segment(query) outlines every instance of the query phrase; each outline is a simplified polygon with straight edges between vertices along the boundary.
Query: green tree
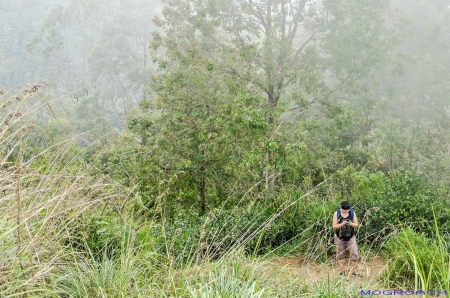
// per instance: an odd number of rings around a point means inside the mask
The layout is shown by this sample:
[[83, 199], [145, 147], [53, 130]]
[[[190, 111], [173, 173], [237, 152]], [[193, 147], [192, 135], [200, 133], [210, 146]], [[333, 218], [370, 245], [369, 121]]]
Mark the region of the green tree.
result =
[[[130, 123], [130, 128], [142, 137], [141, 143], [151, 152], [151, 159], [163, 171], [161, 180], [169, 180], [171, 176], [177, 176], [177, 182], [168, 196], [186, 208], [193, 205], [198, 205], [201, 212], [205, 213], [207, 203], [214, 206], [221, 205], [229, 198], [228, 204], [236, 204], [234, 198], [238, 198], [244, 194], [248, 185], [257, 183], [263, 167], [264, 150], [259, 143], [268, 129], [265, 119], [264, 98], [250, 94], [226, 74], [212, 73], [211, 61], [199, 53], [192, 52], [183, 58], [183, 63], [173, 65], [167, 73], [156, 77], [153, 85], [158, 95], [151, 103], [143, 103], [147, 113], [158, 111], [148, 118], [136, 117]], [[235, 196], [228, 191], [235, 188]]]
[[[166, 46], [164, 54], [188, 51], [192, 40], [201, 40], [204, 48], [212, 54], [209, 55], [217, 70], [226, 72], [236, 80], [246, 84], [251, 92], [264, 95], [266, 99], [267, 121], [273, 133], [280, 123], [281, 103], [299, 101], [304, 105], [310, 105], [320, 101], [326, 102], [332, 93], [348, 89], [357, 81], [366, 78], [374, 68], [381, 67], [386, 60], [387, 51], [393, 46], [394, 37], [385, 18], [389, 8], [389, 1], [342, 1], [338, 3], [334, 1], [234, 1], [226, 3], [218, 1], [184, 1], [174, 0], [169, 2], [163, 13], [165, 18], [156, 22], [165, 30], [163, 35], [154, 33], [154, 44]], [[276, 174], [276, 162], [275, 151], [267, 149], [266, 187], [273, 190]], [[270, 139], [275, 136], [269, 132], [266, 138]], [[163, 58], [160, 63], [169, 63]], [[357, 87], [351, 90], [357, 92]]]
[[[273, 194], [278, 167], [285, 170], [293, 165], [285, 157], [288, 148], [302, 148], [292, 143], [302, 143], [285, 138], [297, 126], [291, 125], [299, 121], [314, 122], [316, 117], [332, 119], [326, 127], [332, 127], [334, 122], [341, 128], [348, 121], [344, 113], [352, 99], [361, 90], [361, 85], [374, 69], [382, 67], [387, 60], [388, 50], [395, 45], [396, 31], [391, 32], [390, 24], [386, 21], [390, 1], [345, 1], [337, 4], [332, 1], [285, 1], [281, 0], [253, 1], [196, 1], [170, 0], [163, 11], [163, 17], [154, 20], [161, 30], [153, 33], [151, 48], [153, 58], [158, 64], [161, 75], [155, 79], [154, 90], [155, 105], [149, 104], [150, 122], [157, 121], [156, 129], [150, 130], [148, 125], [136, 125], [151, 131], [135, 130], [144, 139], [159, 138], [158, 153], [167, 160], [173, 158], [179, 165], [172, 169], [181, 170], [183, 162], [198, 170], [190, 177], [199, 177], [195, 185], [202, 185], [206, 156], [215, 156], [210, 160], [210, 166], [220, 168], [223, 163], [215, 161], [234, 156], [235, 149], [243, 148], [247, 152], [253, 152], [251, 160], [257, 160], [258, 167], [252, 169], [255, 177], [265, 175], [266, 189]], [[248, 133], [244, 131], [238, 138], [230, 138], [239, 128], [249, 130], [250, 126], [241, 127], [234, 121], [223, 115], [222, 105], [231, 106], [235, 113], [248, 113], [258, 115], [258, 124], [263, 119], [257, 140], [249, 142]], [[204, 144], [212, 130], [220, 138], [235, 141], [229, 151], [222, 148], [214, 153], [206, 153]], [[221, 131], [211, 127], [211, 121], [218, 118]], [[200, 186], [201, 209], [205, 210], [204, 195]], [[335, 101], [341, 97], [345, 98], [340, 104]], [[178, 158], [190, 154], [192, 158]], [[310, 112], [320, 107], [321, 112]], [[346, 96], [344, 92], [351, 92], [351, 96]], [[163, 171], [170, 166], [162, 166]]]

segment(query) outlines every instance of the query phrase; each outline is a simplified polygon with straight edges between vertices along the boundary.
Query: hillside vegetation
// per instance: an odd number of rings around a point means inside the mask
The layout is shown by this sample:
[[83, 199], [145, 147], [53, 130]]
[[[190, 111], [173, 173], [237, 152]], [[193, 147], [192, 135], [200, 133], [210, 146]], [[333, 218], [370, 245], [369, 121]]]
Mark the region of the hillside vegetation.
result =
[[[7, 23], [1, 32], [8, 44], [0, 44], [0, 54], [21, 48], [23, 61], [19, 64], [11, 54], [1, 61], [0, 124], [0, 297], [354, 297], [363, 289], [404, 289], [449, 291], [450, 174], [450, 121], [448, 86], [449, 10], [446, 1], [420, 2], [378, 0], [312, 1], [231, 1], [171, 0], [164, 3], [140, 1], [47, 1], [43, 1], [44, 17], [17, 3], [4, 13]], [[359, 267], [363, 279], [337, 275], [331, 218], [342, 200], [351, 202], [360, 222], [356, 235], [361, 256]], [[27, 33], [27, 18], [18, 18], [23, 13], [36, 28], [37, 19], [43, 20], [39, 29]], [[20, 43], [9, 31], [20, 27]]]

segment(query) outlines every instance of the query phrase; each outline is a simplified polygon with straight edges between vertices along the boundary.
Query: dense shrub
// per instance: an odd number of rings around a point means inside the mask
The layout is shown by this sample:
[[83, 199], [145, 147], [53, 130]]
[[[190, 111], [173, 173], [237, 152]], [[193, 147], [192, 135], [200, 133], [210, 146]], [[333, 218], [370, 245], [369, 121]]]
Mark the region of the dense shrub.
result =
[[349, 200], [358, 211], [358, 218], [361, 226], [358, 230], [360, 240], [367, 244], [378, 246], [385, 242], [385, 237], [401, 223], [411, 226], [415, 231], [424, 232], [429, 236], [434, 232], [432, 208], [434, 208], [437, 221], [442, 230], [446, 231], [449, 227], [450, 217], [447, 211], [450, 206], [449, 202], [441, 195], [440, 190], [430, 183], [422, 176], [408, 172], [394, 171], [387, 174], [381, 172], [375, 173], [349, 171], [340, 177], [341, 181], [345, 181]]
[[228, 210], [219, 209], [208, 212], [208, 214], [201, 216], [192, 210], [186, 211], [180, 211], [174, 219], [169, 220], [162, 225], [158, 227], [159, 231], [155, 231], [158, 236], [158, 241], [161, 251], [170, 254], [179, 261], [183, 262], [198, 262], [208, 258], [216, 259], [222, 256], [228, 251], [234, 248], [243, 248], [248, 251], [255, 245], [256, 237], [260, 232], [263, 225], [263, 217], [260, 215], [255, 215], [247, 210], [243, 209]]
[[416, 280], [422, 284], [418, 285], [420, 289], [435, 288], [441, 283], [438, 268], [440, 260], [438, 256], [439, 248], [437, 242], [429, 238], [423, 233], [417, 233], [409, 227], [392, 235], [384, 246], [383, 253], [388, 262], [389, 266], [385, 274], [386, 281], [389, 283], [395, 283], [391, 286], [405, 287], [403, 286], [414, 287], [413, 282]]
[[[159, 226], [154, 234], [159, 235], [158, 242], [162, 252], [169, 253], [178, 260], [182, 262], [197, 262], [205, 258], [217, 259], [232, 249], [242, 249], [249, 254], [256, 254], [261, 255], [276, 251], [280, 254], [296, 254], [309, 255], [315, 259], [324, 260], [329, 252], [333, 232], [331, 226], [332, 215], [339, 205], [337, 201], [328, 201], [318, 202], [314, 199], [299, 200], [299, 196], [294, 195], [289, 197], [285, 193], [286, 197], [281, 197], [276, 200], [270, 199], [249, 208], [236, 208], [232, 210], [220, 209], [215, 209], [203, 216], [196, 214], [194, 210], [180, 211], [175, 218], [164, 223], [164, 226]], [[279, 248], [290, 242], [286, 249]]]

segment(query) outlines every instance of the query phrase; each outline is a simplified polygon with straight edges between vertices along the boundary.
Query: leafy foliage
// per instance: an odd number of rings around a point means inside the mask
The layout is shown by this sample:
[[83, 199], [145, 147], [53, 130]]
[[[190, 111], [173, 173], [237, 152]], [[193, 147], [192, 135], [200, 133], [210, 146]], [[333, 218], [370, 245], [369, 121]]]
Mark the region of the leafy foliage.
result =
[[[388, 282], [393, 282], [395, 286], [406, 286], [424, 289], [434, 289], [442, 282], [438, 266], [444, 266], [447, 264], [440, 264], [437, 259], [439, 248], [437, 242], [429, 238], [423, 233], [418, 233], [407, 227], [405, 230], [397, 232], [395, 236], [391, 237], [384, 247], [386, 259], [389, 259], [389, 267], [386, 276]], [[414, 285], [413, 281], [418, 281], [417, 274], [421, 272], [423, 278], [421, 282]]]

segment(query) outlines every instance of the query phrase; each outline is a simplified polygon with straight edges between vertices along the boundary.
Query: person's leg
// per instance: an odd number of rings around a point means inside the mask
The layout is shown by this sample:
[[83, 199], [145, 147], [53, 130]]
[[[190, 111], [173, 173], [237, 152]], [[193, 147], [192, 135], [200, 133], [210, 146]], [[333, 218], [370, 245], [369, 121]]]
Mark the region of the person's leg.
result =
[[355, 236], [353, 236], [347, 243], [349, 251], [350, 251], [351, 269], [353, 275], [361, 277], [359, 276], [362, 276], [358, 274], [357, 269], [357, 262], [359, 259], [359, 255]]
[[336, 256], [340, 272], [344, 272], [345, 270], [345, 262], [344, 258], [345, 254], [345, 245], [344, 241], [340, 240], [336, 235], [334, 235], [334, 239], [336, 247]]

